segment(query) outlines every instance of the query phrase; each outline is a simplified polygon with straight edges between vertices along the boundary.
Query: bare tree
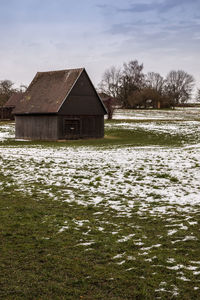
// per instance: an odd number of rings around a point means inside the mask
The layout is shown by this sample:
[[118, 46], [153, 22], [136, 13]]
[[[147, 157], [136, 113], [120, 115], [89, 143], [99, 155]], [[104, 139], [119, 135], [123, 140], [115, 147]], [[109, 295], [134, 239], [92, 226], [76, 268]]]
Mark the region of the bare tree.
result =
[[0, 106], [3, 106], [5, 103], [9, 98], [16, 90], [13, 87], [14, 83], [12, 81], [8, 80], [3, 80], [1, 81], [0, 82]]
[[131, 107], [130, 106], [128, 100], [129, 95], [134, 91], [139, 90], [144, 86], [143, 64], [139, 64], [137, 60], [133, 60], [123, 64], [123, 69], [117, 68], [113, 66], [104, 72], [102, 80], [98, 86], [99, 91], [104, 93], [114, 98], [119, 100], [125, 108]]
[[19, 90], [19, 92], [25, 93], [27, 89], [27, 86], [23, 84], [21, 84]]
[[119, 100], [124, 108], [129, 108], [141, 106], [145, 107], [147, 102], [152, 103], [151, 107], [174, 107], [180, 103], [184, 103], [188, 101], [192, 93], [194, 85], [194, 80], [193, 76], [182, 70], [174, 71], [170, 71], [165, 79], [158, 73], [150, 72], [144, 75], [143, 70], [143, 64], [139, 64], [137, 60], [132, 60], [127, 63], [124, 63], [122, 69], [118, 69], [114, 66], [109, 69], [107, 69], [103, 75], [103, 79], [99, 85], [99, 91]]
[[130, 106], [128, 100], [128, 98], [133, 92], [141, 89], [144, 85], [144, 83], [143, 64], [139, 64], [137, 60], [134, 60], [123, 64], [123, 70], [121, 80], [120, 90], [119, 97], [125, 108], [131, 107]]
[[115, 108], [114, 105], [114, 98], [110, 97], [106, 99], [103, 101], [103, 102], [107, 110], [107, 119], [110, 120], [112, 119]]
[[118, 99], [120, 87], [121, 75], [121, 69], [116, 67], [112, 66], [104, 72], [103, 77], [99, 85], [98, 86], [99, 94], [102, 99], [103, 102], [106, 107], [108, 115], [107, 114], [108, 119], [112, 119], [113, 114], [115, 107], [114, 108], [114, 103], [115, 99]]
[[197, 91], [196, 98], [197, 101], [200, 102], [200, 87]]
[[158, 73], [153, 72], [149, 72], [145, 77], [145, 80], [146, 86], [160, 93], [164, 92], [163, 91], [164, 85], [165, 85], [165, 81], [163, 77]]
[[174, 103], [176, 105], [187, 102], [191, 96], [194, 85], [194, 80], [193, 76], [182, 70], [177, 70], [179, 71], [170, 71], [166, 78], [166, 83], [165, 90], [166, 88], [166, 93], [169, 97]]
[[113, 66], [112, 67], [108, 69], [104, 72], [102, 80], [98, 86], [99, 91], [104, 93], [114, 98], [117, 98], [119, 93], [120, 84], [121, 76], [121, 69]]

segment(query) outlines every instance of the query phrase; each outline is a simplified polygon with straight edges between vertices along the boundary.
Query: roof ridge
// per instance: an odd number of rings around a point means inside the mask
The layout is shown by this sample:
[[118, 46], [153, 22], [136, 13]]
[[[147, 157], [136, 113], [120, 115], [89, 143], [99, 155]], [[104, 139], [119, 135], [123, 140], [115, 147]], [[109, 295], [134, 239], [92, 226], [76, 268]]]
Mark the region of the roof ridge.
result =
[[46, 71], [40, 71], [35, 74], [42, 74], [47, 73], [45, 74], [50, 73], [55, 73], [69, 71], [82, 71], [86, 68], [83, 67], [82, 68], [78, 68], [64, 69], [60, 70]]

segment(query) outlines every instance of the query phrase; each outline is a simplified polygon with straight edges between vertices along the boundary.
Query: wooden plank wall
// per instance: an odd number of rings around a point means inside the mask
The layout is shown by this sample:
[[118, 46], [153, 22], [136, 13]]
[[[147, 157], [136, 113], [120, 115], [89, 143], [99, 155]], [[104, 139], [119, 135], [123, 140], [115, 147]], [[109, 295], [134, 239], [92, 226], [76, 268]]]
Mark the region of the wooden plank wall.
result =
[[61, 139], [73, 139], [73, 136], [66, 136], [64, 130], [64, 120], [67, 119], [69, 120], [72, 119], [80, 120], [80, 137], [76, 136], [75, 138], [102, 138], [104, 135], [104, 116], [82, 116], [76, 115], [78, 116], [65, 115], [67, 116], [59, 116], [58, 123], [58, 138]]
[[59, 113], [57, 114], [64, 115], [94, 115], [104, 115], [105, 113], [104, 109], [101, 102], [90, 81], [86, 73], [84, 72], [83, 72], [73, 88], [70, 94], [65, 101], [60, 109]]
[[4, 119], [5, 121], [5, 119], [14, 120], [14, 115], [13, 117], [12, 112], [13, 108], [11, 107], [0, 107], [0, 119]]
[[58, 138], [58, 121], [57, 123], [58, 118], [57, 116], [41, 115], [33, 116], [35, 115], [22, 116], [19, 115], [15, 116], [15, 134], [16, 138], [28, 139], [37, 140], [57, 140]]

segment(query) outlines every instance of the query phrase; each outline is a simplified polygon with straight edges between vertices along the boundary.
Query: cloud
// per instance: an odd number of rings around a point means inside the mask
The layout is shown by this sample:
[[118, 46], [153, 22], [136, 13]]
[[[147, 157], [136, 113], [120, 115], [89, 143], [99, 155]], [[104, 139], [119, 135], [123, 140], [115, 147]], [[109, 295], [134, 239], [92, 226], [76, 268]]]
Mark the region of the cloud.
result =
[[[156, 0], [143, 3], [134, 2], [127, 7], [114, 6], [115, 12], [118, 13], [119, 17], [113, 17], [111, 16], [108, 24], [107, 33], [113, 35], [126, 35], [127, 37], [131, 35], [136, 36], [138, 32], [145, 37], [151, 36], [153, 38], [159, 34], [166, 38], [170, 38], [171, 36], [180, 35], [184, 38], [188, 32], [191, 38], [200, 31], [200, 23], [196, 12], [200, 10], [200, 1], [196, 0], [173, 0], [155, 1]], [[110, 12], [112, 6], [102, 5], [101, 8]]]
[[62, 0], [13, 0], [5, 1], [1, 0], [0, 25], [1, 44], [0, 53], [2, 58], [0, 64], [0, 78], [9, 78], [19, 83], [28, 83], [38, 70], [61, 69], [71, 67], [85, 66], [93, 76], [94, 81], [98, 82], [103, 71], [110, 65], [120, 65], [125, 61], [136, 59], [143, 62], [148, 71], [154, 70], [162, 73], [169, 69], [179, 67], [178, 62], [182, 69], [194, 70], [198, 74], [200, 67], [198, 60], [200, 48], [200, 41], [199, 37], [200, 27], [199, 15], [200, 5], [200, 0], [120, 0], [80, 0], [76, 1]]
[[152, 11], [158, 8], [158, 4], [156, 3], [147, 4], [135, 3], [137, 4], [133, 4], [129, 7], [127, 8], [118, 8], [117, 11], [120, 12], [125, 12], [132, 13], [130, 12], [136, 13], [140, 13], [145, 12]]
[[[189, 0], [191, 1], [185, 0], [165, 0], [163, 1], [152, 1], [148, 3], [144, 3], [138, 2], [130, 4], [129, 7], [123, 8], [125, 7], [115, 6], [115, 10], [119, 13], [144, 13], [152, 11], [155, 11], [161, 13], [166, 13], [177, 8], [181, 8], [183, 10], [185, 6], [189, 7], [193, 6], [200, 7], [199, 1], [197, 0]], [[99, 5], [100, 8], [105, 10], [111, 8], [111, 6], [105, 5]]]

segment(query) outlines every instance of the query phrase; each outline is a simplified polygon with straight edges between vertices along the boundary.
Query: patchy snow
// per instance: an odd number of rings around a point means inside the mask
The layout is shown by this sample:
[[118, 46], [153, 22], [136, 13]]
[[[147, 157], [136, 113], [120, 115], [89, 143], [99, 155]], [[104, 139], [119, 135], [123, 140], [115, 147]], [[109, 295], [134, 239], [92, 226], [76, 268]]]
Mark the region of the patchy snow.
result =
[[178, 231], [174, 229], [173, 230], [169, 230], [168, 233], [168, 235], [172, 235], [176, 233]]
[[172, 110], [125, 110], [119, 109], [114, 111], [113, 119], [120, 120], [125, 120], [123, 119], [130, 120], [160, 120], [158, 119], [165, 120], [183, 120], [187, 119], [190, 120], [196, 118], [200, 118], [200, 108], [195, 107], [197, 108], [183, 108]]
[[74, 222], [77, 226], [81, 227], [87, 222], [89, 221], [87, 220], [74, 220]]
[[[136, 235], [134, 234], [130, 234], [130, 235], [123, 237], [117, 241], [119, 242], [119, 243], [128, 241], [129, 240], [134, 236]], [[140, 244], [138, 243], [134, 243], [138, 245]]]
[[83, 242], [78, 244], [77, 246], [89, 246], [95, 243], [93, 242], [95, 241], [92, 241], [88, 242]]
[[179, 266], [177, 263], [177, 265], [169, 267], [167, 267], [168, 269], [173, 270], [178, 270], [184, 268], [184, 265], [180, 264]]
[[171, 263], [169, 264], [175, 263], [175, 259], [173, 258], [168, 258], [167, 261], [167, 263]]
[[198, 121], [184, 121], [178, 122], [176, 121], [175, 123], [159, 122], [154, 122], [148, 123], [150, 122], [132, 123], [128, 123], [124, 122], [118, 123], [106, 124], [107, 127], [124, 128], [128, 129], [135, 130], [139, 128], [151, 131], [154, 131], [164, 133], [168, 133], [173, 135], [177, 134], [177, 130], [180, 134], [190, 134], [194, 133], [194, 127], [198, 133], [200, 132], [199, 123]]
[[[7, 186], [11, 186], [28, 194], [34, 193], [37, 185], [38, 201], [42, 196], [65, 202], [76, 203], [85, 206], [94, 206], [96, 210], [100, 209], [113, 212], [115, 216], [120, 218], [125, 217], [131, 222], [132, 212], [137, 210], [137, 217], [143, 220], [156, 217], [165, 218], [165, 228], [172, 245], [177, 248], [180, 242], [189, 243], [198, 239], [195, 232], [189, 232], [189, 227], [199, 224], [194, 219], [190, 219], [190, 214], [199, 213], [200, 195], [200, 130], [199, 122], [191, 119], [194, 118], [193, 112], [187, 110], [178, 116], [177, 112], [151, 111], [149, 113], [129, 111], [121, 118], [120, 113], [115, 116], [119, 119], [140, 118], [145, 119], [179, 119], [186, 118], [186, 121], [155, 124], [143, 122], [132, 124], [127, 121], [105, 125], [130, 129], [141, 128], [152, 131], [174, 134], [178, 132], [184, 135], [188, 134], [196, 136], [196, 143], [178, 148], [172, 148], [155, 146], [141, 147], [127, 147], [121, 148], [116, 146], [100, 148], [90, 147], [43, 147], [39, 145], [31, 146], [20, 145], [16, 146], [0, 145], [0, 171], [8, 179], [3, 185], [0, 181], [0, 192]], [[140, 226], [135, 226], [133, 231], [125, 233], [120, 232], [120, 226], [113, 226], [110, 231], [117, 243], [131, 243], [138, 249], [138, 257], [148, 263], [154, 262], [155, 267], [164, 267], [157, 256], [151, 256], [156, 249], [164, 247], [160, 243], [163, 237], [161, 233], [157, 236], [157, 241], [151, 244], [147, 236], [142, 233], [139, 240], [136, 232], [140, 230]], [[169, 265], [165, 266], [170, 272], [178, 271], [177, 278], [183, 281], [189, 281], [188, 273], [195, 276], [200, 274], [200, 263], [197, 258], [186, 266], [182, 265], [178, 259], [173, 258], [173, 253], [164, 259]], [[93, 250], [91, 246], [95, 241], [89, 239], [90, 222], [86, 219], [82, 220], [77, 218], [70, 221], [77, 230], [86, 229], [78, 246], [84, 246], [85, 251]], [[12, 123], [11, 125], [0, 125], [0, 142], [9, 139], [14, 139], [14, 128]], [[112, 256], [116, 263], [123, 265], [127, 260], [129, 264], [137, 259], [129, 253], [116, 254]], [[166, 286], [163, 281], [156, 291], [170, 291], [174, 297], [178, 295], [178, 289], [174, 286]], [[107, 230], [106, 225], [113, 225], [108, 220], [97, 223], [95, 228], [103, 235]], [[71, 223], [64, 222], [57, 232], [61, 233], [71, 228]], [[93, 215], [98, 220], [104, 212], [96, 211]], [[180, 213], [185, 217], [181, 219], [177, 217]], [[118, 244], [119, 250], [124, 244]], [[131, 267], [126, 271], [135, 269]]]
[[187, 270], [195, 270], [199, 267], [191, 266], [185, 267]]
[[187, 241], [196, 240], [198, 239], [194, 236], [187, 236], [181, 241]]
[[170, 291], [168, 286], [168, 289], [165, 284], [162, 282], [161, 282], [158, 289], [155, 290], [155, 292], [167, 292], [172, 294], [173, 295], [169, 298], [176, 297], [179, 295], [179, 291], [177, 287], [175, 285], [171, 285], [170, 287]]
[[60, 228], [58, 232], [60, 233], [70, 228], [68, 227], [70, 226], [64, 226]]
[[157, 120], [153, 122], [146, 121], [138, 122], [117, 122], [113, 121], [112, 123], [108, 123], [106, 124], [106, 128], [124, 129], [129, 130], [135, 131], [142, 130], [146, 132], [148, 135], [148, 132], [152, 132], [155, 134], [167, 134], [172, 136], [176, 136], [178, 132], [178, 134], [185, 138], [187, 137], [195, 143], [196, 143], [197, 140], [200, 140], [200, 130], [199, 121], [194, 121], [190, 120], [184, 121], [178, 121], [174, 120], [169, 122], [167, 121], [162, 122]]
[[117, 254], [117, 255], [112, 258], [114, 259], [118, 259], [123, 257], [125, 253], [121, 253], [123, 254]]
[[0, 122], [0, 142], [3, 141], [7, 140], [8, 139], [13, 139], [14, 137], [15, 131], [14, 127], [14, 123], [9, 123], [8, 125], [2, 124]]
[[186, 281], [192, 281], [184, 276], [182, 276], [177, 278], [181, 279], [179, 280]]
[[[153, 245], [149, 247], [145, 247], [141, 248], [141, 250], [146, 251], [151, 250], [153, 248], [157, 248], [161, 247], [161, 244], [155, 244], [157, 245]], [[142, 242], [142, 244], [143, 244], [143, 243]]]
[[194, 271], [193, 274], [196, 275], [200, 275], [200, 271]]
[[[199, 204], [200, 200], [200, 166], [198, 163], [200, 159], [199, 145], [193, 145], [181, 148], [135, 147], [120, 148], [114, 147], [110, 149], [100, 149], [89, 147], [81, 147], [43, 148], [39, 146], [9, 147], [1, 146], [0, 159], [0, 167], [5, 176], [11, 176], [20, 189], [32, 193], [32, 183], [40, 181], [44, 185], [49, 186], [45, 189], [41, 189], [41, 193], [45, 193], [53, 198], [57, 197], [51, 188], [52, 186], [67, 187], [62, 194], [62, 199], [67, 202], [76, 201], [84, 206], [90, 204], [108, 206], [122, 214], [128, 215], [136, 203], [140, 202], [140, 209], [139, 211], [141, 215], [148, 211], [152, 214], [172, 214], [173, 205], [179, 205], [178, 210], [188, 210], [187, 204], [191, 209], [192, 205]], [[158, 202], [160, 205], [152, 207], [151, 202]], [[178, 178], [178, 183], [170, 179], [174, 177]], [[79, 191], [78, 196], [75, 196], [74, 190]], [[84, 199], [87, 193], [87, 201]], [[167, 206], [171, 203], [171, 209]]]
[[200, 261], [190, 261], [190, 263], [200, 265]]
[[[123, 214], [128, 214], [128, 210], [134, 207], [135, 200], [141, 200], [141, 214], [148, 210], [149, 203], [153, 201], [162, 202], [168, 202], [182, 205], [199, 203], [200, 185], [199, 187], [200, 171], [199, 163], [200, 159], [200, 145], [196, 144], [176, 149], [170, 149], [158, 147], [144, 147], [126, 148], [122, 149], [114, 147], [111, 149], [99, 149], [90, 147], [68, 148], [60, 148], [55, 149], [51, 148], [31, 147], [1, 147], [2, 163], [2, 169], [6, 159], [8, 164], [4, 170], [7, 175], [12, 173], [14, 178], [21, 186], [25, 185], [26, 189], [30, 190], [29, 182], [40, 180], [47, 185], [63, 186], [67, 184], [71, 189], [66, 192], [66, 199], [62, 199], [69, 202], [75, 200], [73, 189], [87, 191], [89, 198], [89, 203], [97, 205], [104, 205], [102, 201], [109, 200], [107, 202], [112, 209], [119, 211]], [[199, 123], [194, 121], [166, 125], [161, 124], [157, 125], [153, 124], [131, 124], [127, 123], [127, 126], [135, 127], [140, 126], [150, 130], [163, 130], [169, 132], [180, 132], [182, 126], [184, 134], [189, 128], [191, 132], [199, 133]], [[166, 206], [159, 205], [151, 209], [151, 214], [163, 213], [166, 214], [172, 212], [167, 212]], [[5, 136], [10, 137], [9, 132], [14, 132], [11, 128], [14, 126], [3, 125], [0, 132]], [[12, 167], [16, 159], [18, 163], [14, 166], [15, 171], [9, 172], [9, 163]], [[46, 190], [45, 193], [55, 197], [50, 191]], [[126, 126], [126, 122], [116, 125], [117, 126]], [[128, 205], [125, 207], [123, 199], [126, 199]], [[177, 178], [178, 182], [174, 183], [173, 178]], [[78, 197], [80, 202], [82, 197]], [[108, 126], [115, 126], [112, 124]]]
[[132, 256], [127, 256], [127, 260], [131, 261], [132, 260], [136, 260], [136, 258]]
[[117, 262], [118, 265], [121, 265], [125, 263], [127, 261], [124, 260], [120, 262]]

